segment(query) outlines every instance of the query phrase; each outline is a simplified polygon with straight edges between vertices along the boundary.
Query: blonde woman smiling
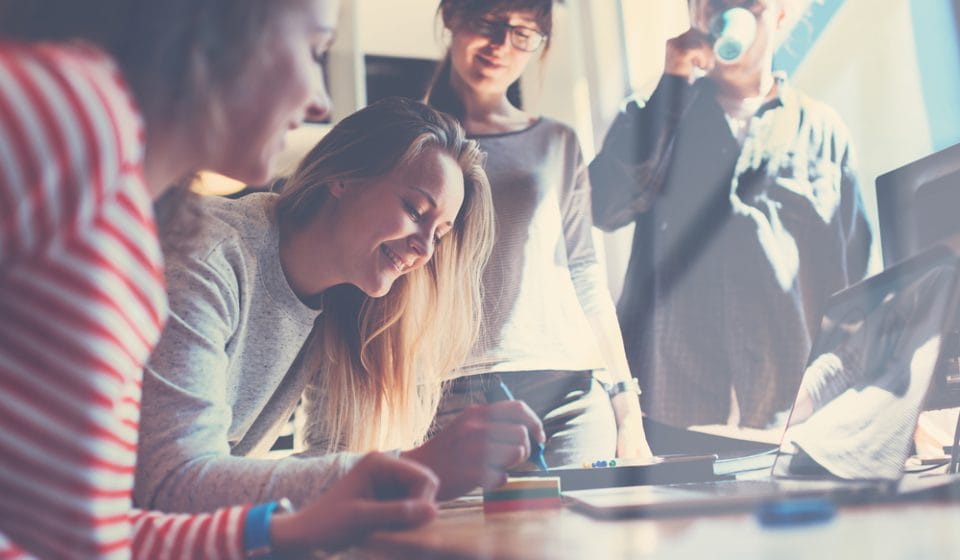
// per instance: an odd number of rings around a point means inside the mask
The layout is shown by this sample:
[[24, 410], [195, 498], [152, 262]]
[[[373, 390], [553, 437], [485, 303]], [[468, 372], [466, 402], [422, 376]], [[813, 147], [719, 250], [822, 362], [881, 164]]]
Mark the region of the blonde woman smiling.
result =
[[[141, 502], [164, 508], [193, 510], [214, 507], [238, 500], [286, 497], [302, 502], [320, 493], [366, 451], [411, 448], [421, 443], [438, 404], [441, 378], [461, 362], [477, 334], [480, 271], [490, 249], [492, 227], [489, 188], [482, 166], [482, 154], [454, 120], [415, 101], [392, 99], [376, 103], [343, 120], [309, 153], [279, 193], [259, 193], [236, 200], [202, 199], [199, 209], [209, 217], [200, 233], [183, 239], [177, 222], [162, 223], [172, 317], [145, 375], [141, 459], [138, 464], [136, 495]], [[543, 438], [537, 418], [521, 403], [505, 403], [490, 410], [475, 410], [457, 431], [469, 435], [475, 457], [499, 452], [501, 459], [487, 470], [467, 470], [440, 479], [444, 497], [500, 481], [505, 469], [523, 460], [530, 448], [528, 430]], [[310, 425], [306, 454], [276, 461], [254, 458], [267, 450], [303, 395]], [[423, 464], [440, 471], [447, 454], [427, 450]]]

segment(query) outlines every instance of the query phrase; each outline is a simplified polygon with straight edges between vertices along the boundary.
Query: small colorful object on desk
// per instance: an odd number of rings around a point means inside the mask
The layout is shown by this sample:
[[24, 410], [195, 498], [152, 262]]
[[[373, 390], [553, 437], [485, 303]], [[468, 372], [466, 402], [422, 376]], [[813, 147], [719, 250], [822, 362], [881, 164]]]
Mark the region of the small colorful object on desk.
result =
[[609, 460], [600, 460], [592, 462], [593, 463], [586, 462], [582, 464], [582, 468], [597, 468], [616, 467], [617, 463], [616, 459], [611, 459]]
[[485, 513], [495, 513], [511, 511], [549, 509], [561, 507], [560, 477], [512, 477], [501, 487], [483, 492], [483, 509]]

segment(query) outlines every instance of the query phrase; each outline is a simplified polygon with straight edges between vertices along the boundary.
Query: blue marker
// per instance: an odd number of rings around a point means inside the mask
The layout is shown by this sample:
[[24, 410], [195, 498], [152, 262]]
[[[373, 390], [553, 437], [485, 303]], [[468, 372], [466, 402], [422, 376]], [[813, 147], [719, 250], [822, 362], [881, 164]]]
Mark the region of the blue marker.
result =
[[[547, 471], [548, 467], [544, 458], [544, 443], [536, 442], [531, 440], [532, 444], [531, 454], [529, 458], [529, 461], [538, 467], [542, 471]], [[506, 400], [516, 400], [511, 392], [502, 379], [497, 376], [497, 379], [499, 388]], [[496, 399], [491, 399], [489, 395], [491, 391], [487, 391], [487, 400], [498, 400]]]
[[836, 515], [836, 507], [834, 503], [826, 499], [812, 498], [797, 498], [793, 499], [784, 499], [762, 504], [756, 509], [756, 516], [761, 525], [767, 527], [782, 527], [806, 525], [825, 522], [830, 520]]

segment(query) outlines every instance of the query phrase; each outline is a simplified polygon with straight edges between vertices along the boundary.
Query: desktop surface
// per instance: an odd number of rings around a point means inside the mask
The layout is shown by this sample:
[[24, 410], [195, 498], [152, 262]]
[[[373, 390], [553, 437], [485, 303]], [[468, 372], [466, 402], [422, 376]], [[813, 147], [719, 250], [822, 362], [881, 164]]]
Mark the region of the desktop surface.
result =
[[343, 556], [369, 559], [478, 559], [533, 560], [660, 558], [701, 560], [705, 558], [769, 558], [779, 560], [798, 558], [942, 559], [960, 557], [960, 502], [927, 502], [906, 504], [863, 505], [843, 507], [828, 521], [790, 527], [766, 527], [751, 513], [678, 517], [656, 519], [597, 520], [565, 508], [556, 510], [484, 514], [479, 506], [442, 510], [435, 521], [417, 530], [375, 533], [363, 545]]

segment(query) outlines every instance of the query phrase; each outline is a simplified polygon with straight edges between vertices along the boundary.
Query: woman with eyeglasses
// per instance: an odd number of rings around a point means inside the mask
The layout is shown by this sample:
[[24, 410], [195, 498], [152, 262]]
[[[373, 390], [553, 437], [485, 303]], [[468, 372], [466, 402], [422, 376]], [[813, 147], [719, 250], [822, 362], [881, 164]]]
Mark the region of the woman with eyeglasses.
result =
[[547, 435], [545, 458], [548, 465], [557, 466], [618, 457], [649, 456], [636, 388], [626, 361], [615, 312], [592, 241], [589, 179], [577, 136], [571, 128], [554, 120], [525, 112], [508, 98], [508, 91], [535, 56], [546, 57], [553, 20], [554, 0], [442, 0], [437, 11], [451, 36], [451, 44], [426, 98], [431, 105], [459, 117], [468, 133], [488, 153], [487, 172], [491, 184], [497, 221], [497, 239], [483, 278], [484, 310], [481, 336], [470, 357], [449, 384], [439, 409], [435, 430], [445, 426], [464, 408], [484, 402], [501, 379], [517, 399], [527, 402], [542, 419]]

